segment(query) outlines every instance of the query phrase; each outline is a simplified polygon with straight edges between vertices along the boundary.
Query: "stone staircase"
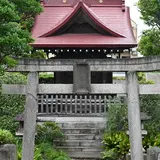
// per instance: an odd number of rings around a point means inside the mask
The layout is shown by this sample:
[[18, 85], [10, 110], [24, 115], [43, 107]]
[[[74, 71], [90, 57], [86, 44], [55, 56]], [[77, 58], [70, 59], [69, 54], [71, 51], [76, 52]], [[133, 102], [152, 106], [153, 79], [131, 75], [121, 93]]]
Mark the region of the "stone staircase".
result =
[[62, 130], [65, 135], [66, 139], [65, 143], [61, 146], [57, 146], [58, 149], [61, 149], [68, 153], [68, 154], [72, 159], [73, 160], [99, 160], [101, 156], [102, 148], [102, 141], [104, 130], [106, 125], [106, 121], [105, 117], [57, 117], [53, 119], [59, 124], [62, 129]]

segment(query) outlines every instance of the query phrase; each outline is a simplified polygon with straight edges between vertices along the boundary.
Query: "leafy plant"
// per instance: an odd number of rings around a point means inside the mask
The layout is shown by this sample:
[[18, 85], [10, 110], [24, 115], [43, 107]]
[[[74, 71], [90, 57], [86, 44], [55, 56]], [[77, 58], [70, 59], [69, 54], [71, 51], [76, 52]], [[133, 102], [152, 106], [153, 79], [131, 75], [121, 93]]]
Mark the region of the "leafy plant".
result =
[[109, 160], [112, 160], [113, 156], [116, 159], [120, 158], [124, 158], [127, 153], [129, 152], [130, 146], [128, 134], [127, 136], [126, 133], [122, 132], [118, 132], [110, 133], [106, 132], [108, 133], [105, 133], [102, 143], [104, 144], [104, 147], [105, 151], [103, 153], [103, 158], [104, 160], [108, 160], [109, 157]]
[[57, 139], [62, 142], [64, 139], [64, 135], [61, 130], [59, 126], [54, 122], [45, 122], [41, 125], [37, 125], [37, 131], [36, 140], [36, 144], [45, 143], [49, 143], [53, 144], [53, 140]]
[[0, 74], [3, 74], [5, 70], [9, 67], [13, 67], [16, 63], [16, 62], [13, 58], [17, 57], [20, 58], [24, 56], [29, 53], [32, 49], [31, 45], [29, 43], [33, 42], [30, 31], [34, 23], [34, 17], [42, 11], [42, 7], [41, 7], [40, 3], [35, 0], [0, 0], [0, 47], [1, 51], [0, 56]]
[[143, 55], [147, 56], [154, 55], [158, 55], [160, 52], [160, 4], [159, 0], [147, 0], [149, 1], [143, 0], [139, 0], [138, 3], [139, 8], [142, 16], [141, 17], [144, 21], [146, 24], [150, 26], [150, 29], [143, 31], [140, 42], [139, 41], [138, 51]]
[[10, 131], [0, 129], [0, 145], [9, 144], [15, 144], [16, 142], [14, 136], [10, 133], [12, 132], [8, 132]]
[[42, 143], [38, 145], [35, 147], [35, 149], [34, 160], [70, 160], [70, 159], [67, 155], [67, 154], [62, 151], [58, 151], [54, 149], [52, 145], [48, 143]]
[[140, 98], [140, 107], [142, 112], [146, 112], [150, 117], [151, 115], [151, 119], [145, 122], [145, 129], [150, 133], [148, 134], [152, 134], [155, 133], [160, 132], [160, 115], [159, 117], [160, 111], [160, 95], [141, 95]]
[[114, 104], [110, 104], [108, 108], [108, 112], [107, 116], [108, 114], [107, 118], [108, 116], [107, 125], [107, 131], [111, 132], [116, 131], [126, 131], [128, 127], [127, 116], [127, 106], [123, 104], [119, 103], [112, 103]]
[[54, 74], [52, 73], [53, 74], [49, 73], [51, 74], [47, 73], [42, 72], [42, 73], [39, 74], [39, 79], [40, 83], [49, 83], [50, 84], [54, 82]]
[[[0, 128], [8, 130], [14, 134], [18, 126], [18, 124], [15, 120], [16, 115], [23, 112], [24, 108], [25, 98], [25, 96], [19, 95], [2, 95], [1, 90], [1, 86], [0, 88]], [[21, 84], [25, 84], [26, 82], [26, 76], [23, 75], [18, 73], [6, 73], [2, 76], [0, 76], [0, 87], [2, 83], [3, 84], [17, 84], [17, 83]]]

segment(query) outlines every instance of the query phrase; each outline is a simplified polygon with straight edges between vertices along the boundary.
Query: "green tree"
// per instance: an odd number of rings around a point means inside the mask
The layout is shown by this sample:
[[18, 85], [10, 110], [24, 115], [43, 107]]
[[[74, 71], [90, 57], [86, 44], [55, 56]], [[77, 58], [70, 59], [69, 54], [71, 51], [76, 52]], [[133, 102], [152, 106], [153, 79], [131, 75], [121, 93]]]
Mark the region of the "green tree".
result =
[[142, 36], [139, 44], [138, 51], [140, 51], [142, 55], [147, 56], [152, 55], [156, 55], [160, 54], [160, 4], [159, 0], [139, 0], [138, 4], [142, 17], [141, 17], [144, 21], [150, 28], [151, 29], [145, 30], [142, 34]]
[[139, 0], [138, 4], [141, 14], [142, 14], [142, 18], [147, 25], [152, 26], [158, 26], [156, 27], [160, 28], [160, 1], [158, 0]]
[[0, 73], [9, 67], [14, 67], [12, 66], [16, 65], [16, 61], [12, 58], [16, 57], [20, 58], [29, 53], [29, 52], [33, 48], [28, 44], [34, 41], [33, 40], [29, 31], [31, 27], [33, 24], [34, 17], [42, 11], [42, 9], [39, 3], [35, 0], [6, 0], [0, 0], [0, 51]]

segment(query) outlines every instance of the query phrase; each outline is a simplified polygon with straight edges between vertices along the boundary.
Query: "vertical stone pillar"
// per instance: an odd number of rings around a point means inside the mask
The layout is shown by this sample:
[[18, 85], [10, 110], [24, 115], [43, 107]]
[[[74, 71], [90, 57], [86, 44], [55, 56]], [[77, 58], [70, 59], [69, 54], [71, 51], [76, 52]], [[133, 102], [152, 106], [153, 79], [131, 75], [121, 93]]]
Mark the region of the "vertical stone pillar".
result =
[[128, 114], [129, 132], [131, 148], [131, 160], [143, 160], [142, 140], [141, 129], [140, 109], [139, 104], [139, 90], [138, 86], [137, 73], [135, 72], [128, 72], [127, 75], [127, 84], [128, 102]]
[[30, 72], [28, 75], [28, 79], [27, 88], [25, 109], [24, 122], [24, 127], [23, 142], [22, 159], [23, 160], [33, 160], [34, 152], [35, 133], [36, 132], [35, 127], [36, 129], [36, 117], [38, 110], [37, 96], [38, 88], [38, 73], [36, 72]]

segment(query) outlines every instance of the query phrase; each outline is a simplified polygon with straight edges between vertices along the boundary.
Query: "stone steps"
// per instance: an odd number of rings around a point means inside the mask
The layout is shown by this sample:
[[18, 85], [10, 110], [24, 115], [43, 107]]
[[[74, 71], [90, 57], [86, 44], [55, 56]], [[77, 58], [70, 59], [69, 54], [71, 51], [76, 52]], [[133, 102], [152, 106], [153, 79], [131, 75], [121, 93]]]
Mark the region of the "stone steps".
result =
[[73, 160], [86, 160], [84, 159], [89, 160], [100, 160], [101, 154], [100, 152], [68, 152], [68, 154], [72, 159]]
[[59, 123], [59, 126], [63, 128], [61, 129], [68, 129], [68, 128], [72, 129], [70, 128], [75, 129], [82, 128], [80, 129], [84, 128], [93, 129], [94, 128], [99, 129], [103, 129], [105, 127], [105, 123], [101, 123], [91, 122], [84, 123], [86, 122], [80, 122], [76, 123], [78, 122], [74, 122], [68, 123], [69, 122], [65, 123], [66, 122], [62, 123]]
[[64, 144], [65, 146], [78, 147], [76, 146], [90, 147], [94, 147], [101, 146], [102, 145], [101, 140], [86, 140], [88, 141], [84, 140], [66, 140]]
[[66, 140], [102, 140], [102, 137], [104, 136], [100, 135], [88, 134], [65, 134]]
[[102, 140], [104, 131], [106, 124], [104, 120], [104, 118], [100, 118], [98, 117], [96, 122], [96, 117], [92, 117], [88, 118], [88, 116], [85, 120], [85, 117], [80, 117], [80, 121], [76, 116], [76, 118], [72, 117], [71, 120], [70, 122], [68, 117], [67, 121], [61, 118], [62, 121], [58, 121], [58, 125], [62, 128], [62, 130], [65, 135], [65, 143], [62, 145], [57, 146], [57, 148], [63, 150], [68, 153], [68, 154], [72, 159], [73, 160], [100, 160], [101, 154], [102, 150], [103, 152]]
[[104, 132], [104, 129], [98, 129], [97, 131], [97, 128], [65, 128], [67, 129], [63, 128], [62, 130], [64, 134], [99, 134]]

